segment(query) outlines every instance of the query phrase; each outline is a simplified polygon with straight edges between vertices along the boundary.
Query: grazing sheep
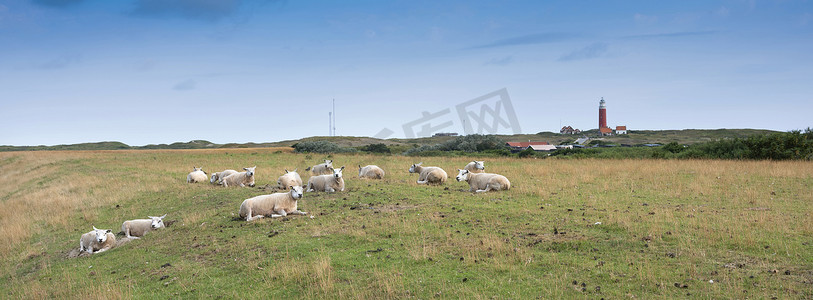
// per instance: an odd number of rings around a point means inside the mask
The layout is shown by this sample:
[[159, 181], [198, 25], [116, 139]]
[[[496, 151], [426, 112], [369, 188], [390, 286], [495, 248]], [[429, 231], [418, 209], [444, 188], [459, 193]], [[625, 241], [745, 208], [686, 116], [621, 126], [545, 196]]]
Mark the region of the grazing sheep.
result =
[[246, 221], [251, 221], [268, 216], [273, 218], [278, 217], [282, 217], [291, 214], [305, 215], [307, 212], [297, 210], [297, 200], [301, 199], [303, 195], [303, 188], [300, 186], [291, 186], [289, 192], [276, 193], [267, 195], [262, 195], [247, 199], [242, 202], [239, 212], [240, 217], [246, 219]]
[[193, 171], [188, 174], [187, 177], [187, 181], [188, 183], [192, 183], [205, 182], [207, 178], [208, 178], [206, 174], [202, 169], [202, 167], [193, 167]]
[[303, 182], [300, 176], [297, 172], [298, 168], [293, 171], [289, 172], [286, 168], [285, 170], [285, 174], [279, 177], [277, 182], [278, 184], [277, 188], [284, 189], [289, 186], [302, 186]]
[[446, 172], [442, 169], [438, 167], [422, 167], [422, 162], [420, 163], [412, 165], [409, 170], [410, 173], [418, 173], [419, 177], [417, 181], [418, 184], [436, 184], [440, 185], [446, 182], [448, 176]]
[[342, 173], [344, 166], [342, 166], [339, 170], [333, 170], [333, 175], [322, 175], [314, 176], [310, 177], [308, 183], [306, 191], [309, 192], [320, 191], [329, 192], [344, 191], [345, 185]]
[[467, 170], [462, 170], [458, 169], [459, 173], [456, 177], [457, 181], [467, 181], [470, 186], [470, 192], [478, 192], [476, 193], [486, 192], [492, 190], [496, 191], [501, 190], [506, 190], [510, 189], [510, 182], [505, 176], [497, 174], [487, 173], [471, 173]]
[[164, 227], [163, 218], [166, 217], [166, 213], [164, 216], [158, 217], [148, 216], [149, 219], [140, 219], [124, 221], [121, 227], [127, 238], [131, 238], [135, 239], [139, 238], [143, 236], [148, 232], [154, 229], [158, 229]]
[[325, 160], [325, 164], [319, 164], [312, 167], [307, 168], [306, 171], [311, 171], [314, 176], [323, 175], [329, 175], [333, 174], [333, 169], [332, 160]]
[[225, 187], [232, 186], [238, 186], [243, 187], [247, 186], [254, 187], [255, 183], [254, 181], [254, 177], [256, 166], [249, 168], [242, 168], [246, 171], [243, 172], [235, 173], [227, 176], [221, 180], [221, 184]]
[[379, 167], [375, 165], [368, 165], [364, 167], [359, 166], [359, 178], [382, 179], [384, 179], [383, 178], [385, 174], [384, 170]]
[[210, 183], [215, 184], [220, 184], [223, 179], [229, 175], [237, 173], [239, 173], [235, 170], [228, 169], [223, 171], [213, 173], [210, 180]]
[[464, 167], [464, 170], [468, 170], [471, 173], [483, 173], [484, 171], [484, 161], [473, 161], [469, 163]]
[[80, 252], [85, 251], [91, 254], [103, 252], [112, 248], [116, 245], [116, 239], [114, 234], [109, 230], [98, 229], [94, 226], [92, 231], [86, 233], [81, 236], [80, 241]]

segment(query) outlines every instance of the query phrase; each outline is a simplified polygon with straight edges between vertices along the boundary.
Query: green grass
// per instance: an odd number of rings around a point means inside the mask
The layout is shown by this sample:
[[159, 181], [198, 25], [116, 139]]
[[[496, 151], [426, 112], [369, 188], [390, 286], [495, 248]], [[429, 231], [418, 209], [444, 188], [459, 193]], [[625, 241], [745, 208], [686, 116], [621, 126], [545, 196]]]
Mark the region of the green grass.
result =
[[[0, 154], [0, 173], [16, 175], [0, 177], [0, 209], [24, 211], [37, 216], [15, 219], [13, 214], [0, 215], [3, 264], [0, 279], [1, 298], [217, 298], [406, 298], [629, 298], [676, 298], [688, 295], [701, 298], [813, 298], [813, 162], [749, 162], [719, 161], [486, 159], [487, 171], [506, 175], [514, 184], [510, 191], [477, 195], [466, 192], [468, 185], [454, 181], [451, 171], [463, 166], [470, 158], [409, 157], [376, 155], [332, 155], [335, 166], [345, 165], [347, 191], [333, 194], [307, 193], [298, 206], [311, 215], [245, 222], [235, 217], [243, 199], [269, 192], [255, 188], [225, 188], [183, 182], [192, 165], [201, 165], [208, 171], [257, 165], [257, 187], [275, 183], [284, 168], [298, 168], [307, 182], [305, 167], [318, 163], [327, 156], [281, 153], [260, 149], [198, 151], [28, 152]], [[121, 221], [166, 213], [168, 227], [104, 253], [88, 257], [66, 258], [65, 254], [77, 246], [79, 236], [94, 226], [120, 231]], [[444, 168], [452, 178], [445, 186], [420, 186], [406, 169], [418, 160]], [[386, 179], [378, 181], [356, 179], [358, 165], [377, 164], [387, 171]], [[66, 209], [38, 213], [32, 206], [47, 204], [47, 195], [59, 196]], [[10, 225], [10, 220], [25, 224], [22, 230]]]

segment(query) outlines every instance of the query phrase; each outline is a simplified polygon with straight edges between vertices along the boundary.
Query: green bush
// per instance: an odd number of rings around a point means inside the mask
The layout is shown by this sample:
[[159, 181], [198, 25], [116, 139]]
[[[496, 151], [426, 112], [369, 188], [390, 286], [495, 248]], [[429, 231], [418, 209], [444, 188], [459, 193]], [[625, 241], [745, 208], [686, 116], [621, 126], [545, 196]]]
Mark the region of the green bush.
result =
[[391, 149], [386, 145], [382, 143], [377, 143], [379, 144], [371, 144], [363, 146], [359, 149], [362, 151], [376, 153], [391, 153]]
[[345, 148], [341, 147], [336, 144], [330, 142], [324, 141], [307, 141], [295, 144], [292, 146], [296, 152], [305, 153], [341, 153], [354, 152], [357, 150], [350, 148]]

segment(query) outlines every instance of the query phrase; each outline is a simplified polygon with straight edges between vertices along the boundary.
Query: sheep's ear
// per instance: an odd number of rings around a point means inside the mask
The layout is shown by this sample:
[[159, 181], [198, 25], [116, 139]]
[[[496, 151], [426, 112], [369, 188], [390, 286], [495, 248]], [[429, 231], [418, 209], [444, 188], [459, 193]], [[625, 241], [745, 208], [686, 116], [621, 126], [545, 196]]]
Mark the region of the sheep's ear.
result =
[[167, 215], [168, 214], [165, 214], [159, 218], [162, 219], [166, 217]]
[[148, 216], [148, 218], [149, 218], [151, 219], [156, 217], [152, 216]]
[[419, 164], [415, 164], [419, 166], [422, 165], [422, 162], [417, 163]]
[[248, 171], [248, 168], [242, 168], [247, 171]]
[[358, 166], [360, 170], [362, 168], [359, 164]]
[[343, 171], [345, 168], [345, 166], [342, 166], [340, 169], [340, 171]]
[[94, 231], [97, 230], [98, 230], [94, 225], [93, 227]]
[[105, 233], [111, 233], [111, 230], [109, 229], [105, 231], [107, 232]]
[[297, 172], [298, 168], [297, 168], [292, 172]]
[[286, 169], [284, 169], [286, 174], [290, 172]]

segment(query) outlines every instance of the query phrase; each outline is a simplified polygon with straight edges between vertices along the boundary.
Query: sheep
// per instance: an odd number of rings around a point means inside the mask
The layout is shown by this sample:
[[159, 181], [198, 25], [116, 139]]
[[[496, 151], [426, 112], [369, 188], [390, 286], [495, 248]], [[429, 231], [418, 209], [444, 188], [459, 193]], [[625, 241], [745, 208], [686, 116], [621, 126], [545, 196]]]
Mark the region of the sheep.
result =
[[210, 183], [215, 184], [220, 184], [223, 179], [229, 175], [237, 173], [239, 173], [235, 170], [228, 169], [223, 171], [213, 173], [210, 180]]
[[440, 185], [446, 182], [448, 176], [446, 172], [442, 169], [438, 167], [422, 167], [422, 162], [420, 163], [412, 165], [409, 170], [410, 173], [418, 173], [419, 177], [417, 183], [420, 184], [436, 184]]
[[319, 164], [312, 167], [307, 168], [306, 171], [311, 171], [314, 176], [323, 175], [329, 175], [333, 174], [334, 170], [333, 169], [332, 160], [325, 160], [325, 164]]
[[140, 219], [124, 221], [121, 228], [127, 238], [137, 239], [143, 236], [148, 232], [154, 229], [157, 229], [165, 227], [162, 220], [166, 217], [166, 213], [164, 216], [158, 217], [148, 216], [149, 219]]
[[202, 167], [193, 167], [193, 171], [188, 174], [187, 177], [187, 183], [192, 183], [205, 182], [207, 178], [207, 177], [206, 173], [202, 170]]
[[469, 163], [464, 167], [464, 170], [468, 170], [471, 173], [483, 173], [484, 171], [484, 161], [473, 161]]
[[501, 190], [506, 190], [510, 189], [510, 181], [505, 176], [497, 174], [487, 173], [471, 173], [467, 170], [462, 170], [458, 169], [459, 173], [456, 177], [457, 181], [467, 181], [470, 186], [470, 192], [475, 192], [480, 193], [492, 190], [496, 191]]
[[285, 187], [292, 186], [302, 186], [303, 182], [300, 176], [297, 172], [298, 168], [290, 172], [285, 168], [285, 174], [279, 177], [277, 183], [277, 188], [281, 189], [285, 189]]
[[359, 178], [382, 179], [384, 179], [383, 178], [385, 174], [384, 170], [379, 167], [375, 165], [368, 165], [364, 167], [359, 166]]
[[345, 187], [344, 180], [342, 176], [342, 172], [345, 167], [343, 165], [340, 169], [334, 170], [332, 175], [322, 175], [314, 176], [310, 177], [307, 186], [306, 191], [309, 192], [320, 191], [329, 192], [344, 191]]
[[232, 186], [238, 186], [243, 187], [247, 186], [254, 187], [255, 183], [254, 181], [254, 177], [256, 166], [249, 168], [242, 168], [246, 171], [243, 172], [235, 173], [227, 176], [221, 180], [221, 184], [225, 187]]
[[110, 230], [98, 229], [94, 226], [92, 231], [86, 233], [81, 236], [80, 241], [80, 253], [83, 251], [87, 252], [91, 254], [103, 252], [112, 248], [116, 245], [116, 239], [114, 234]]
[[239, 215], [241, 218], [245, 218], [247, 222], [268, 216], [273, 218], [285, 216], [291, 214], [305, 215], [308, 213], [297, 210], [297, 200], [301, 199], [303, 195], [303, 188], [300, 186], [290, 186], [290, 192], [284, 192], [258, 196], [244, 200], [240, 206]]

